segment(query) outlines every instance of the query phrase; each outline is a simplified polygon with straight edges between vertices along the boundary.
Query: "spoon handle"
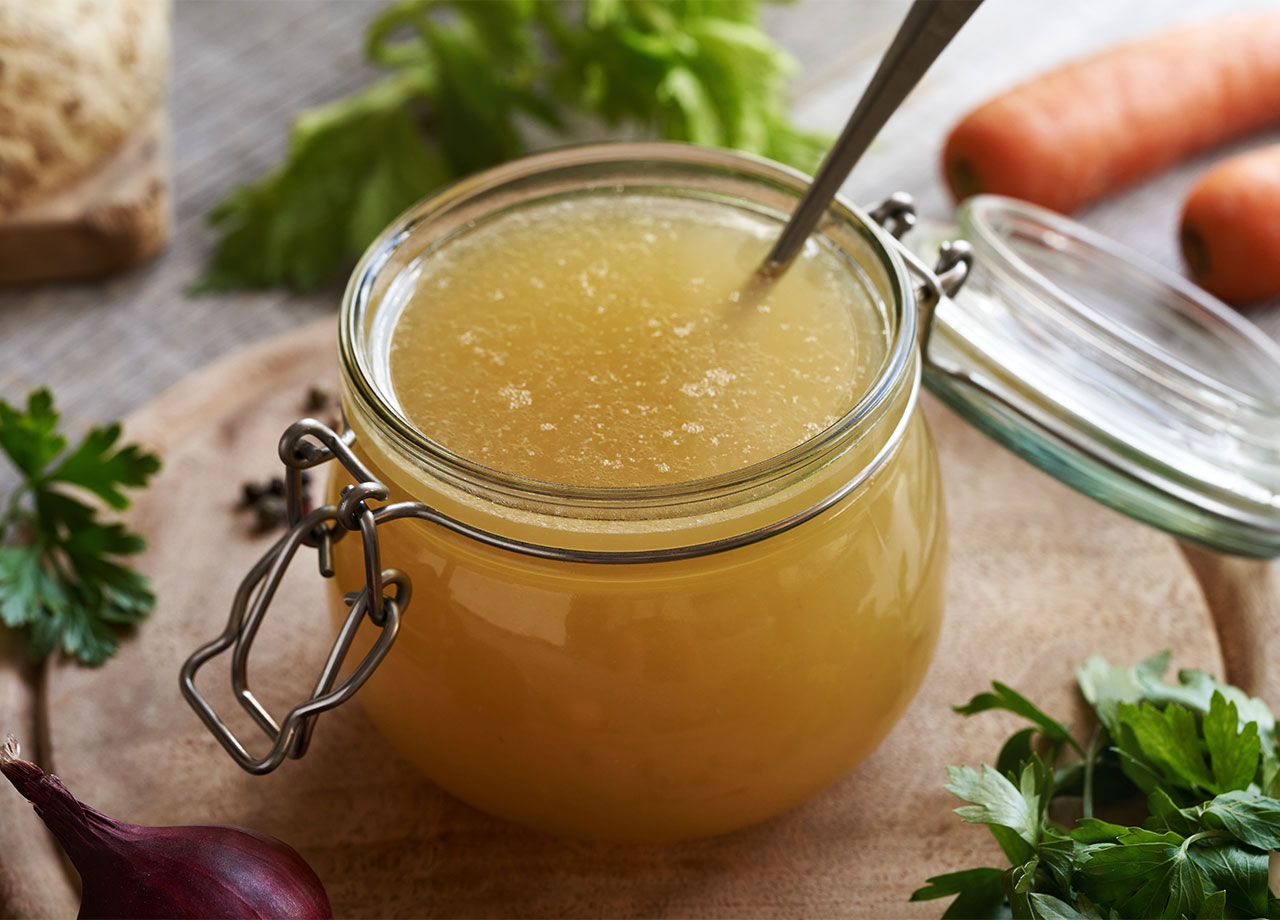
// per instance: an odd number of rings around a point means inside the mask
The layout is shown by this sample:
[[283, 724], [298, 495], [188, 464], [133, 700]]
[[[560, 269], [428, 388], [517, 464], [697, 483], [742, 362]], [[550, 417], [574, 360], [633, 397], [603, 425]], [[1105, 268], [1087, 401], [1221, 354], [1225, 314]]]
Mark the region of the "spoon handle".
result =
[[840, 135], [762, 266], [762, 273], [773, 275], [781, 273], [796, 255], [855, 164], [891, 115], [983, 0], [915, 0], [879, 66]]

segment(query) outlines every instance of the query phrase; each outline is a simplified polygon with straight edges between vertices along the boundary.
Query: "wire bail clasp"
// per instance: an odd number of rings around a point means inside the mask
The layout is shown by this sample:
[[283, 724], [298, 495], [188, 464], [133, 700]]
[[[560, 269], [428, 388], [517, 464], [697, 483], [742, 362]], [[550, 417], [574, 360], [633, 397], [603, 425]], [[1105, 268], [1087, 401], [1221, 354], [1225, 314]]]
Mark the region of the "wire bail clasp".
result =
[[[355, 694], [385, 657], [395, 639], [412, 590], [408, 576], [398, 570], [381, 568], [376, 516], [368, 501], [387, 501], [388, 490], [350, 449], [350, 441], [319, 421], [309, 418], [293, 423], [280, 438], [279, 455], [286, 468], [286, 503], [290, 529], [268, 550], [246, 576], [236, 592], [226, 628], [219, 637], [197, 650], [183, 665], [179, 683], [184, 697], [235, 761], [249, 773], [264, 774], [277, 768], [286, 758], [300, 758], [309, 746], [317, 715], [343, 703]], [[360, 533], [364, 549], [365, 588], [345, 596], [350, 608], [310, 697], [292, 708], [279, 725], [249, 688], [248, 657], [256, 635], [285, 574], [300, 546], [315, 547], [320, 575], [333, 578], [333, 544], [352, 531]], [[196, 688], [195, 679], [200, 667], [233, 648], [231, 675], [234, 696], [273, 744], [263, 757], [252, 756]], [[303, 500], [302, 473], [336, 458], [356, 482], [344, 488], [339, 502], [306, 511]], [[366, 616], [380, 631], [372, 647], [341, 683], [334, 686], [357, 630]]]
[[971, 245], [963, 239], [945, 241], [939, 244], [938, 256], [932, 269], [925, 264], [912, 249], [901, 242], [901, 237], [916, 225], [917, 217], [914, 201], [906, 192], [896, 192], [878, 204], [867, 208], [868, 215], [891, 235], [894, 247], [916, 279], [915, 298], [919, 321], [919, 339], [922, 352], [926, 354], [932, 329], [934, 312], [942, 298], [952, 296], [958, 292], [968, 277], [973, 265], [973, 254]]

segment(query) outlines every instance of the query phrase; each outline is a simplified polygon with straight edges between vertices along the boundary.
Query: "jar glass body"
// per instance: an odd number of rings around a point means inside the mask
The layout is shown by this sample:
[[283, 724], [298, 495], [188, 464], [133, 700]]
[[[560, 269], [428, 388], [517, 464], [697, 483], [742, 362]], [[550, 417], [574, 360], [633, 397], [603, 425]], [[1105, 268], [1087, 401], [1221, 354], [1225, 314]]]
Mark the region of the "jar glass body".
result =
[[[348, 288], [343, 317], [343, 402], [358, 453], [398, 501], [418, 501], [508, 540], [597, 554], [592, 561], [536, 555], [487, 544], [420, 519], [396, 521], [379, 528], [383, 564], [408, 573], [414, 591], [395, 646], [359, 695], [366, 712], [398, 749], [443, 788], [485, 811], [545, 830], [590, 838], [664, 842], [724, 832], [779, 814], [842, 777], [884, 739], [919, 687], [936, 644], [944, 597], [945, 526], [935, 453], [917, 403], [919, 372], [911, 291], [900, 263], [863, 216], [841, 206], [824, 226], [823, 239], [849, 260], [849, 284], [861, 284], [882, 310], [893, 345], [879, 377], [848, 415], [799, 447], [747, 470], [668, 488], [582, 489], [525, 481], [466, 463], [399, 418], [376, 366], [399, 276], [430, 277], [430, 252], [488, 215], [557, 196], [594, 193], [693, 196], [782, 217], [803, 189], [805, 180], [771, 164], [728, 153], [664, 145], [618, 145], [547, 154], [469, 181], [414, 208], [373, 247]], [[334, 616], [345, 616], [342, 593], [361, 587], [365, 572], [357, 538], [335, 545]], [[343, 482], [333, 479], [327, 500], [335, 501]]]

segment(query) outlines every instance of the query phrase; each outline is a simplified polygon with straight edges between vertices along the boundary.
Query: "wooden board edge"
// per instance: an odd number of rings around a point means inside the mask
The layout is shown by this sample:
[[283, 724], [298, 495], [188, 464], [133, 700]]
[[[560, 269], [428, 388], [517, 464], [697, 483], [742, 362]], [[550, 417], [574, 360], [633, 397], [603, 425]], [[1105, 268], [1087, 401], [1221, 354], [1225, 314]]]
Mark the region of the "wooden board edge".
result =
[[[242, 384], [233, 391], [224, 393], [226, 398], [246, 408], [257, 398], [260, 381], [278, 379], [285, 367], [302, 362], [318, 348], [328, 348], [334, 355], [335, 371], [337, 364], [337, 333], [335, 316], [328, 316], [271, 337], [225, 356], [191, 373], [127, 416], [123, 424], [129, 437], [140, 440], [153, 447], [180, 440], [207, 423], [204, 411], [212, 386], [224, 389], [225, 380], [232, 379]], [[305, 393], [299, 393], [299, 419], [307, 414], [304, 403]], [[271, 455], [264, 456], [264, 466], [270, 462]]]

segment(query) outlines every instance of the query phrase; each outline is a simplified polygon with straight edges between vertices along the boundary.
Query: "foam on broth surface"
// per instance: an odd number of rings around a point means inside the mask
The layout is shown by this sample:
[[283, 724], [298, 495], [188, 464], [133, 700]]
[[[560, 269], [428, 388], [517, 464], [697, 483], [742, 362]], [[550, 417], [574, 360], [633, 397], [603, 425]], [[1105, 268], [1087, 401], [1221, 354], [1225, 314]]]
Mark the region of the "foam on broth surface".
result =
[[416, 266], [419, 277], [389, 337], [389, 379], [401, 410], [418, 429], [456, 453], [490, 467], [533, 479], [584, 486], [642, 486], [704, 478], [748, 466], [794, 447], [831, 424], [855, 404], [880, 367], [887, 349], [885, 322], [841, 255], [812, 242], [783, 278], [759, 290], [744, 288], [780, 228], [776, 220], [703, 200], [605, 194], [538, 204], [496, 217], [444, 245]]

